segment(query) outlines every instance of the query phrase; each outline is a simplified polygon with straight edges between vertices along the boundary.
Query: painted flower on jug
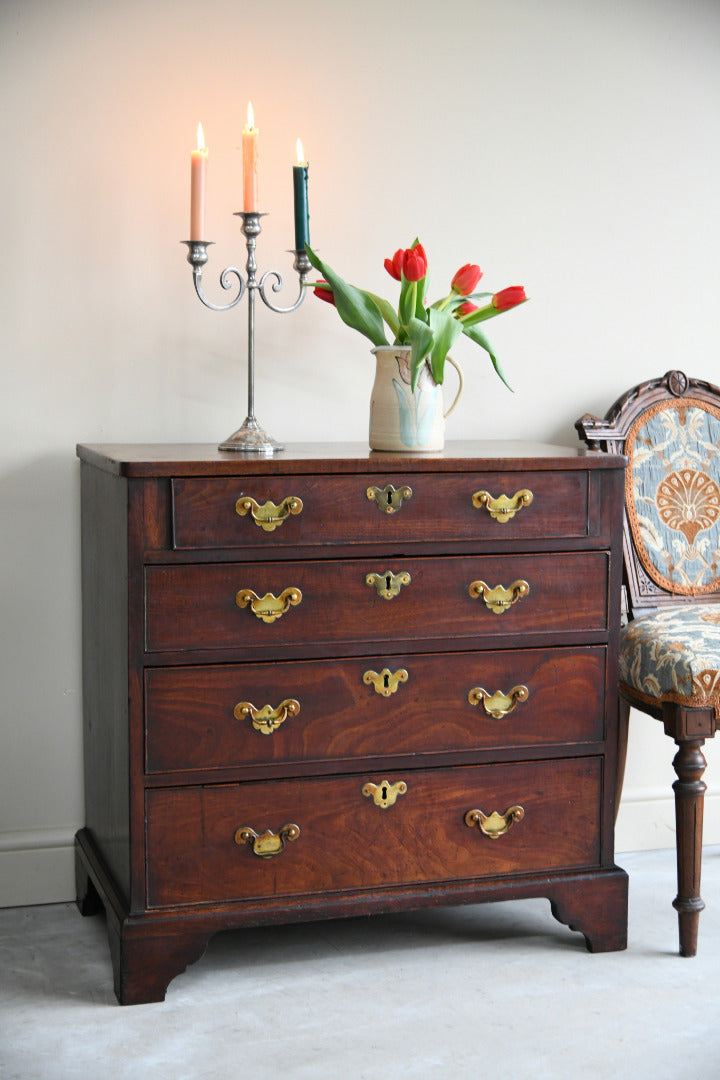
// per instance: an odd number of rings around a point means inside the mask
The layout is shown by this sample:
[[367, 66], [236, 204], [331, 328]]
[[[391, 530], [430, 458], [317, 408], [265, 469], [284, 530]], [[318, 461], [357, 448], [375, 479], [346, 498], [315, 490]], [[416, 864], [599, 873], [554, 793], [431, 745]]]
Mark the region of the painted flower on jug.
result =
[[[396, 355], [394, 358], [398, 370], [398, 374], [402, 382], [410, 387], [411, 383], [411, 366], [410, 359], [404, 352]], [[422, 365], [418, 379], [418, 388], [432, 390], [436, 385], [429, 368]]]
[[[511, 286], [496, 293], [475, 291], [483, 275], [480, 265], [472, 263], [463, 264], [452, 277], [449, 292], [441, 299], [429, 304], [426, 300], [428, 261], [424, 248], [417, 239], [409, 248], [401, 248], [383, 262], [389, 275], [401, 284], [397, 308], [383, 298], [349, 284], [319, 258], [308, 245], [306, 249], [311, 263], [323, 277], [312, 285], [315, 295], [335, 305], [342, 321], [369, 339], [375, 347], [392, 344], [412, 347], [409, 379], [413, 392], [417, 389], [422, 371], [427, 370], [436, 384], [443, 383], [446, 357], [454, 344], [462, 334], [487, 352], [499, 377], [511, 389], [488, 340], [479, 324], [522, 303], [527, 299], [523, 286]], [[388, 342], [387, 329], [392, 334], [392, 342]]]

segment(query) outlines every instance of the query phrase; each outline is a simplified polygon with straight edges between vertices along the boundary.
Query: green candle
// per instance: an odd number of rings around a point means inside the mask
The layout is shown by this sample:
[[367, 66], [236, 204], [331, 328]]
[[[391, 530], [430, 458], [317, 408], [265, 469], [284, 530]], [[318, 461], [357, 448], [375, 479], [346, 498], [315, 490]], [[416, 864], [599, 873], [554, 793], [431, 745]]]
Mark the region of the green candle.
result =
[[297, 163], [293, 168], [294, 208], [295, 238], [295, 250], [305, 251], [305, 245], [309, 243], [308, 175], [308, 163], [303, 158], [303, 150], [301, 140], [297, 139]]

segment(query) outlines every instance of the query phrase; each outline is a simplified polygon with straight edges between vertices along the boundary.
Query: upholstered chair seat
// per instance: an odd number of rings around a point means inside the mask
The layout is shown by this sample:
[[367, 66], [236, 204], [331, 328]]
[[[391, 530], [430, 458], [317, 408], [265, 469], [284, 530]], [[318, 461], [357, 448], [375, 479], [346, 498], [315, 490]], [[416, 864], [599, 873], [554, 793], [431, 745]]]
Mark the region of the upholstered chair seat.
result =
[[697, 708], [713, 708], [716, 719], [720, 719], [720, 605], [698, 604], [690, 606], [673, 606], [636, 618], [623, 629], [620, 648], [619, 667], [621, 690], [629, 692], [649, 704], [659, 706], [666, 702]]

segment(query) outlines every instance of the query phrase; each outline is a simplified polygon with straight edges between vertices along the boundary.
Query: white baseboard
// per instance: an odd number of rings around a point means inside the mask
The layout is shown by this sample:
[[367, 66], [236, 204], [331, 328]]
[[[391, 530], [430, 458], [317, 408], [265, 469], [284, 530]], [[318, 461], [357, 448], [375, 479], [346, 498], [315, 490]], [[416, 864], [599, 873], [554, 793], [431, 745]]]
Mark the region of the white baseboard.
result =
[[[672, 790], [644, 790], [623, 795], [617, 821], [615, 841], [615, 852], [649, 850], [675, 846], [675, 819], [674, 796]], [[720, 795], [707, 794], [704, 803], [703, 845], [720, 844]]]
[[58, 828], [32, 829], [9, 832], [0, 832], [0, 907], [12, 907], [74, 901], [75, 897], [74, 858], [74, 829], [70, 827]]

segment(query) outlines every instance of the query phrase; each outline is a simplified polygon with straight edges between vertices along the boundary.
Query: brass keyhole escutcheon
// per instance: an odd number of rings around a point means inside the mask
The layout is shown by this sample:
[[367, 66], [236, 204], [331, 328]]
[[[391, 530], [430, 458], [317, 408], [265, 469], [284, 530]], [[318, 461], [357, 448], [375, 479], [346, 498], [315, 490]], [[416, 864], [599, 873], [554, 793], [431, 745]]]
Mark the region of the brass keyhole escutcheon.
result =
[[515, 581], [507, 588], [501, 585], [492, 588], [482, 580], [472, 582], [469, 587], [469, 595], [473, 598], [482, 598], [488, 609], [497, 614], [503, 614], [516, 602], [530, 593], [530, 587], [527, 581], [521, 579]]
[[468, 810], [464, 818], [465, 824], [469, 827], [476, 827], [488, 838], [495, 840], [506, 834], [515, 823], [521, 821], [525, 815], [525, 809], [519, 805], [512, 805], [503, 815], [494, 810], [490, 815], [486, 815], [479, 809]]
[[367, 685], [372, 685], [377, 694], [383, 696], [388, 697], [396, 692], [400, 683], [406, 682], [409, 676], [407, 670], [401, 668], [393, 673], [387, 667], [378, 673], [373, 670], [368, 670], [363, 673], [363, 682]]
[[399, 781], [393, 784], [387, 780], [383, 780], [378, 784], [367, 782], [362, 788], [362, 793], [364, 797], [372, 798], [374, 805], [382, 809], [388, 808], [394, 805], [398, 797], [407, 793], [407, 783], [403, 781]]
[[482, 704], [486, 713], [495, 719], [501, 719], [511, 714], [518, 704], [527, 700], [529, 696], [529, 688], [524, 685], [516, 685], [506, 694], [499, 690], [491, 695], [482, 687], [476, 687], [471, 689], [468, 694], [468, 700], [471, 705], [477, 706]]
[[504, 494], [493, 497], [488, 491], [482, 490], [473, 494], [472, 499], [473, 505], [479, 509], [484, 507], [495, 522], [504, 523], [513, 519], [520, 509], [533, 503], [533, 493], [527, 489], [521, 489], [510, 497]]
[[412, 489], [408, 486], [396, 489], [391, 483], [382, 488], [372, 486], [367, 488], [366, 495], [367, 499], [375, 502], [378, 510], [386, 514], [393, 514], [401, 509], [404, 501], [412, 498]]
[[376, 589], [378, 596], [384, 599], [389, 600], [394, 598], [399, 594], [402, 586], [411, 584], [411, 575], [405, 571], [400, 572], [396, 574], [389, 570], [386, 570], [381, 573], [370, 573], [366, 575], [366, 584]]
[[249, 513], [256, 525], [267, 532], [271, 532], [281, 525], [291, 515], [299, 515], [303, 509], [302, 500], [296, 496], [287, 496], [280, 504], [276, 504], [269, 500], [260, 506], [252, 497], [246, 496], [238, 499], [235, 505], [236, 513], [241, 516], [245, 516]]

